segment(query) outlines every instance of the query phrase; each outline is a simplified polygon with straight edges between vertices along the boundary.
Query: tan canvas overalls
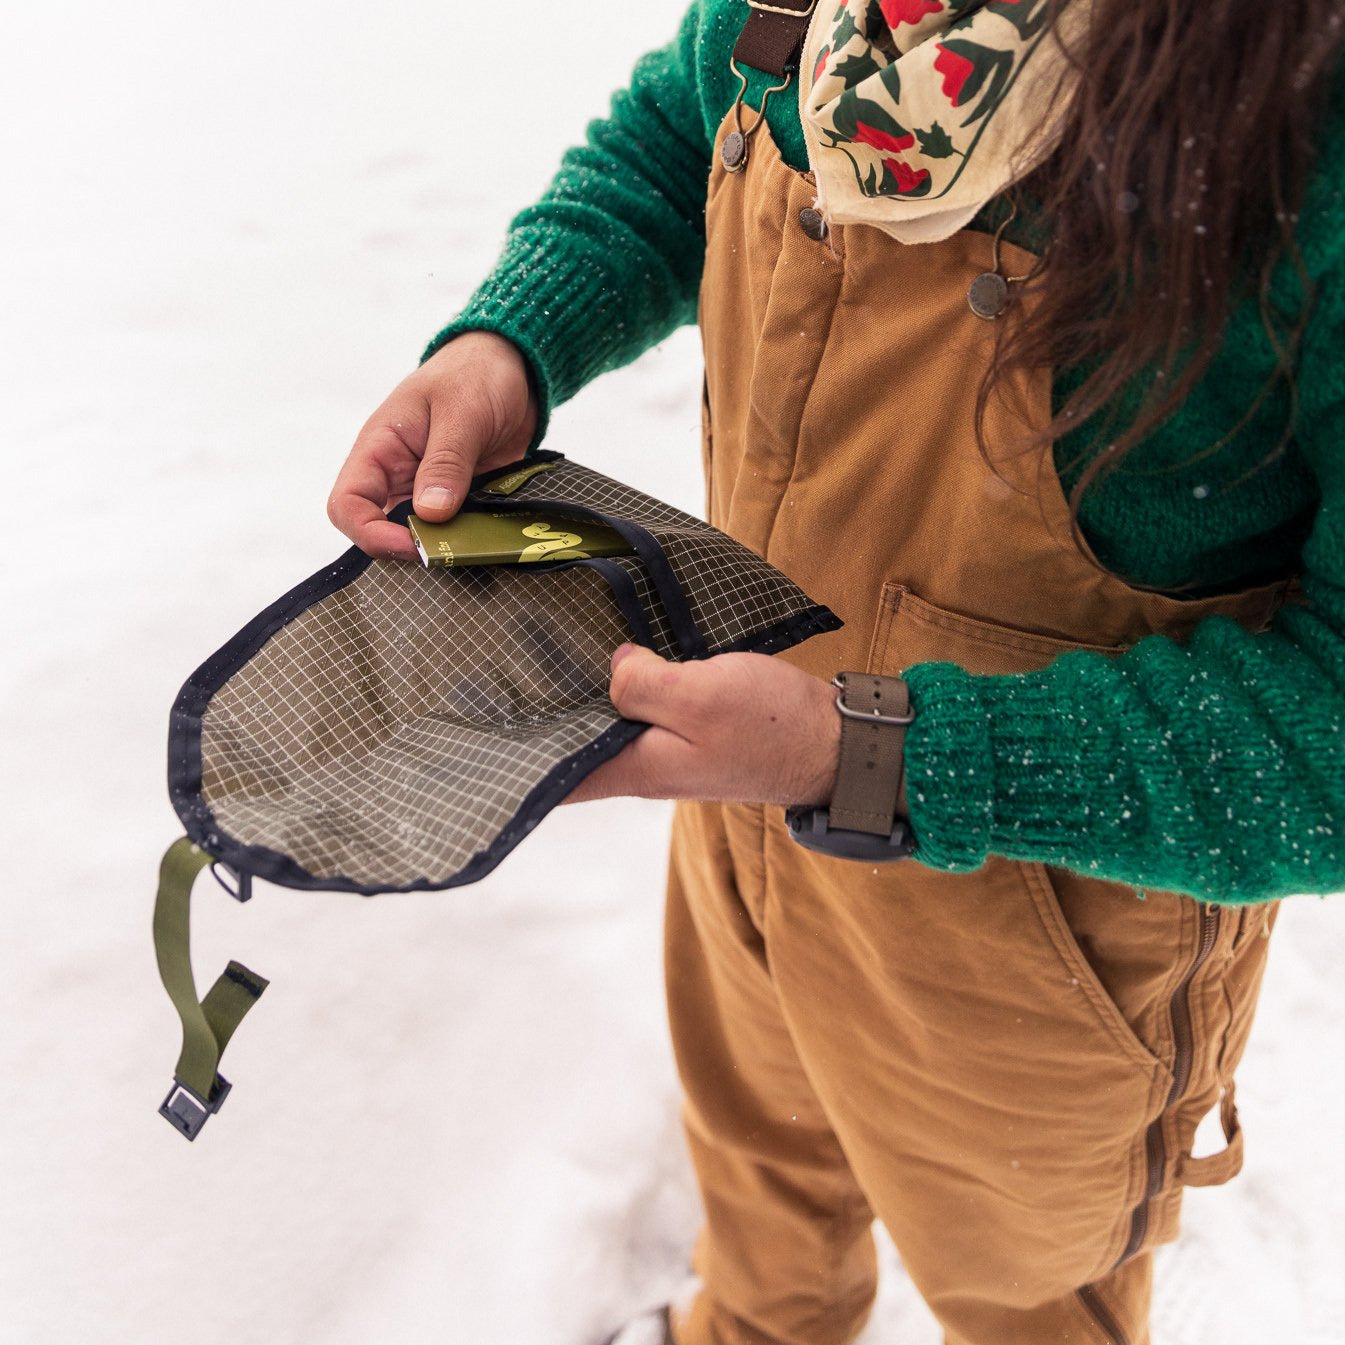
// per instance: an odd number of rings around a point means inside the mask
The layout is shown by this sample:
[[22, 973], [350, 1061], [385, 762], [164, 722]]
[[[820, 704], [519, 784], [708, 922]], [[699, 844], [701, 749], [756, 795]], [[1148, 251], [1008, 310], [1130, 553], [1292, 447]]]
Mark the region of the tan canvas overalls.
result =
[[[1227, 1180], [1242, 1153], [1230, 1082], [1247, 1037], [1267, 948], [1271, 908], [1225, 909], [997, 857], [973, 874], [941, 874], [910, 860], [877, 868], [809, 853], [790, 841], [777, 807], [687, 805], [675, 817], [666, 946], [671, 1025], [686, 1096], [686, 1128], [707, 1215], [696, 1258], [705, 1291], [675, 1326], [679, 1345], [834, 1345], [857, 1335], [874, 1294], [873, 1217], [886, 1224], [909, 1273], [955, 1345], [1144, 1344], [1153, 1246], [1176, 1236], [1181, 1187]], [[972, 404], [993, 331], [968, 309], [968, 284], [991, 265], [991, 238], [970, 229], [936, 245], [901, 246], [869, 226], [850, 226], [816, 239], [811, 180], [785, 165], [763, 126], [741, 174], [720, 163], [724, 123], [713, 162], [701, 312], [707, 368], [705, 445], [710, 518], [836, 610], [846, 626], [781, 656], [820, 678], [851, 668], [896, 674], [919, 660], [950, 660], [986, 674], [1038, 669], [1066, 648], [1117, 649], [1155, 631], [1180, 636], [1213, 612], [1262, 629], [1282, 597], [1281, 586], [1189, 602], [1140, 591], [1094, 568], [1070, 539], [1065, 501], [1047, 454], [1039, 506], [1035, 457], [1002, 463], [1018, 491], [996, 479], [975, 448]], [[1196, 1123], [1221, 1101], [1229, 1148], [1208, 1159], [1190, 1157]], [[1038, 425], [1049, 412], [1048, 378], [1009, 389]], [[999, 404], [986, 425], [991, 449], [1020, 435], [1023, 424]], [[1028, 270], [1030, 256], [1005, 249], [1010, 274]]]

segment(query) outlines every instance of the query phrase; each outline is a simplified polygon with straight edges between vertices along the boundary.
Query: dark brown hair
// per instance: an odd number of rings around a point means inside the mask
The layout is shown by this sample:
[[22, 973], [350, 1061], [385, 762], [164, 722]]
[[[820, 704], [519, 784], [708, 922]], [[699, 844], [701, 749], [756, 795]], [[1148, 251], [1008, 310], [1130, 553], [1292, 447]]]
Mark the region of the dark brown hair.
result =
[[[1278, 381], [1286, 382], [1292, 415], [1294, 362], [1311, 296], [1294, 235], [1331, 74], [1345, 31], [1345, 0], [1096, 0], [1087, 32], [1064, 44], [1076, 78], [1059, 146], [1020, 186], [1050, 224], [1049, 241], [998, 330], [994, 357], [977, 399], [978, 436], [986, 453], [982, 426], [989, 397], [999, 377], [1011, 368], [1081, 368], [1087, 375], [1044, 430], [1024, 447], [1048, 452], [1051, 441], [1082, 427], [1090, 430], [1086, 467], [1070, 492], [1071, 524], [1078, 535], [1078, 505], [1085, 488], [1115, 465], [1180, 405], [1217, 354], [1221, 331], [1234, 306], [1254, 293], [1279, 364], [1267, 386], [1251, 392], [1243, 424], [1262, 406]], [[1275, 311], [1270, 298], [1270, 275], [1285, 258], [1298, 268], [1304, 300], [1294, 313]], [[1149, 383], [1137, 404], [1120, 396], [1143, 374]], [[1056, 16], [1070, 0], [1045, 0]], [[1284, 451], [1291, 424], [1270, 456]]]

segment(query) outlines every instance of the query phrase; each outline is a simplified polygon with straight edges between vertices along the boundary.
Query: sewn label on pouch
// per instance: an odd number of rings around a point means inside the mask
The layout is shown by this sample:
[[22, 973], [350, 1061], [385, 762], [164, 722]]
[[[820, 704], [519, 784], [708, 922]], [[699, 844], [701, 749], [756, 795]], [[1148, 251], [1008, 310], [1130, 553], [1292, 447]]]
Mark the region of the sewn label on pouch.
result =
[[483, 493], [505, 496], [513, 494], [532, 478], [553, 468], [556, 464], [552, 461], [528, 465], [495, 479], [480, 488]]

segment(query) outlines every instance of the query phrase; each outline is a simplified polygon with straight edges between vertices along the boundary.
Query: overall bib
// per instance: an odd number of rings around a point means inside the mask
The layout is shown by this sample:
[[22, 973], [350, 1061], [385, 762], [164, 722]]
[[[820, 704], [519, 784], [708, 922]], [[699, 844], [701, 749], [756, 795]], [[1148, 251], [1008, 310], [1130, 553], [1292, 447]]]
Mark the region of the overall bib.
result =
[[[951, 1345], [1145, 1345], [1153, 1246], [1176, 1237], [1181, 1187], [1226, 1181], [1241, 1162], [1231, 1076], [1246, 1042], [1274, 915], [1269, 905], [1230, 910], [999, 857], [969, 875], [935, 872], [912, 860], [875, 867], [810, 853], [789, 840], [780, 808], [695, 804], [676, 811], [665, 953], [672, 1034], [686, 1096], [685, 1127], [707, 1214], [696, 1255], [705, 1290], [674, 1327], [678, 1345], [844, 1345], [862, 1329], [876, 1287], [871, 1221], [881, 1219]], [[847, 623], [780, 656], [819, 678], [847, 668], [897, 675], [916, 661], [951, 660], [979, 674], [1034, 670], [1069, 648], [1115, 652], [1156, 631], [1179, 637], [1214, 612], [1263, 630], [1286, 593], [1284, 584], [1190, 602], [1139, 590], [1093, 567], [1070, 538], [1067, 506], [1048, 454], [1000, 462], [1001, 482], [976, 450], [973, 398], [995, 333], [968, 309], [968, 284], [991, 265], [991, 237], [968, 229], [939, 244], [904, 247], [870, 226], [819, 230], [810, 178], [784, 164], [763, 123], [743, 172], [727, 172], [720, 157], [728, 119], [714, 149], [700, 313], [707, 365], [704, 446], [710, 520], [781, 569]], [[1050, 378], [1020, 375], [991, 408], [986, 429], [991, 452], [1049, 418]], [[1220, 1102], [1229, 1148], [1207, 1159], [1190, 1157], [1197, 1122]], [[1028, 253], [1002, 247], [1011, 274], [1030, 269]]]

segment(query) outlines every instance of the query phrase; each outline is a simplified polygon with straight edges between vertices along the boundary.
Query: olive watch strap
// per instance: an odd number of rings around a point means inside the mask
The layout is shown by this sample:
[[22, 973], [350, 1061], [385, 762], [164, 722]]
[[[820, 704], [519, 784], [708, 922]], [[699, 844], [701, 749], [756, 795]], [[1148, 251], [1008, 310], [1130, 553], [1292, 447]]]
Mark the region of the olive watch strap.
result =
[[836, 706], [842, 718], [838, 772], [829, 808], [789, 808], [786, 816], [792, 837], [805, 847], [836, 856], [868, 861], [903, 858], [913, 852], [905, 808], [904, 769], [904, 733], [912, 718], [908, 686], [902, 679], [866, 673], [846, 672], [833, 679], [838, 691]]

